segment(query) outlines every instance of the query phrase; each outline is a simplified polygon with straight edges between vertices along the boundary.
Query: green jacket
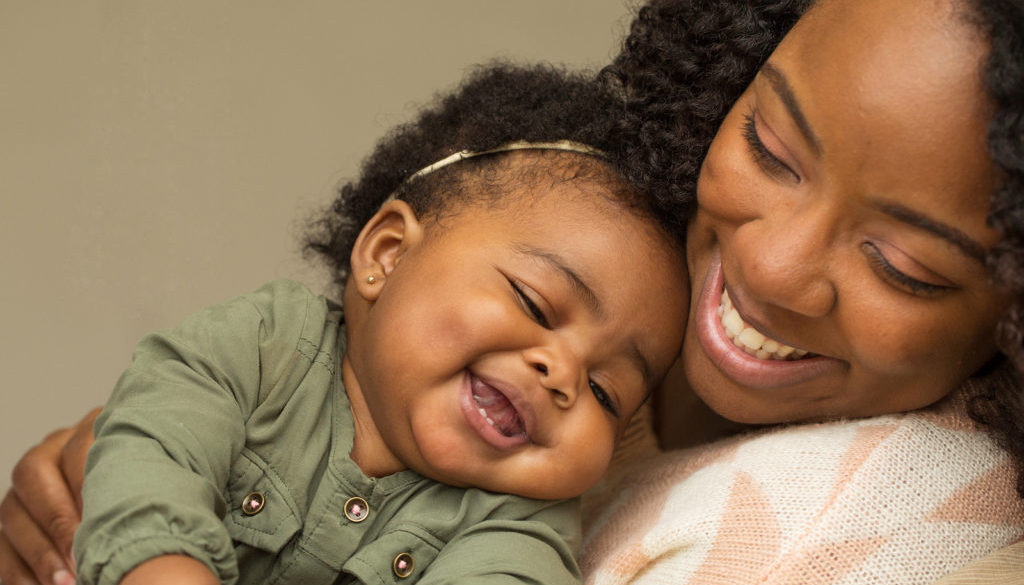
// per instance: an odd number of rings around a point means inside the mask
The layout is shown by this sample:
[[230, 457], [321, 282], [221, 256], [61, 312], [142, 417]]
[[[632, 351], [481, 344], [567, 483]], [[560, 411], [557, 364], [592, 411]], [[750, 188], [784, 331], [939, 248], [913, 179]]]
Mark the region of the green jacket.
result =
[[541, 501], [443, 485], [408, 470], [380, 478], [367, 478], [350, 458], [354, 428], [339, 369], [346, 337], [340, 308], [295, 283], [277, 280], [250, 294], [205, 310], [169, 330], [145, 338], [95, 426], [96, 442], [87, 460], [83, 521], [74, 541], [80, 583], [117, 583], [127, 571], [144, 560], [163, 554], [187, 554], [209, 565], [224, 583], [572, 583], [580, 580], [574, 555], [580, 545], [578, 501]]

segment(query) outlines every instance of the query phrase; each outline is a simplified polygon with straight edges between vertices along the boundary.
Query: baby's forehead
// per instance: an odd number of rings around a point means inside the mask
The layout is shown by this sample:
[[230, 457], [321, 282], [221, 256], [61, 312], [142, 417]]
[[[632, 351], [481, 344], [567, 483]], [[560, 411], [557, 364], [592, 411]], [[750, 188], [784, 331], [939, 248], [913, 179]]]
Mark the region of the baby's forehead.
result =
[[555, 191], [561, 196], [598, 197], [608, 202], [633, 207], [645, 199], [643, 193], [630, 185], [610, 162], [594, 155], [552, 150], [524, 150], [504, 153], [458, 163], [451, 169], [458, 174], [454, 178], [467, 190], [463, 193], [472, 199], [474, 193], [485, 195], [495, 203], [504, 199], [513, 200], [527, 199]]
[[551, 197], [576, 203], [591, 203], [593, 209], [607, 215], [597, 220], [615, 224], [626, 215], [651, 229], [644, 229], [644, 235], [653, 239], [647, 243], [660, 247], [666, 242], [680, 254], [685, 249], [684, 233], [680, 233], [678, 217], [662, 208], [657, 197], [628, 180], [617, 166], [608, 160], [599, 157], [563, 152], [549, 153], [541, 151], [511, 153], [507, 160], [501, 161], [504, 176], [513, 179], [500, 194], [507, 198], [506, 205], [512, 202], [531, 205], [540, 198]]

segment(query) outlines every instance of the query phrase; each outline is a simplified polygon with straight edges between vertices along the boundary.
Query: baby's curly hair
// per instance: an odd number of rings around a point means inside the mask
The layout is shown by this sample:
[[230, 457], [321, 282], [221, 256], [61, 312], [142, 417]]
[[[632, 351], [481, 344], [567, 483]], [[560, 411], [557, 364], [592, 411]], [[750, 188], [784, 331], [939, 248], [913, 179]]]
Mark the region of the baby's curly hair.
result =
[[[618, 133], [623, 126], [614, 122], [622, 110], [620, 97], [596, 80], [594, 73], [574, 72], [548, 64], [526, 66], [497, 62], [476, 69], [455, 91], [439, 96], [412, 121], [394, 128], [363, 162], [358, 180], [344, 184], [334, 202], [313, 220], [305, 240], [305, 252], [327, 264], [336, 286], [342, 289], [350, 271], [350, 253], [361, 228], [391, 194], [408, 203], [420, 218], [436, 219], [470, 201], [495, 201], [515, 189], [541, 181], [588, 181], [601, 186], [600, 193], [633, 212], [656, 221], [667, 216], [656, 211], [640, 191], [630, 187], [618, 170], [620, 145], [627, 143]], [[410, 181], [411, 174], [458, 151], [482, 152], [516, 141], [543, 142], [571, 140], [605, 152], [604, 158], [553, 150], [520, 151], [516, 156], [529, 158], [512, 173], [501, 161], [512, 155], [504, 153], [466, 159]], [[682, 247], [683, 234], [667, 233]]]
[[[700, 167], [712, 140], [726, 114], [788, 30], [809, 7], [813, 0], [652, 0], [640, 10], [620, 55], [602, 73], [603, 80], [625, 94], [624, 136], [629, 144], [626, 167], [631, 181], [650, 191], [662, 207], [673, 210], [680, 223], [689, 220], [696, 209], [696, 184]], [[968, 400], [971, 417], [988, 427], [996, 439], [1019, 462], [1018, 492], [1024, 497], [1024, 401], [1022, 395], [1024, 364], [1024, 7], [1019, 0], [962, 0], [973, 23], [988, 37], [991, 47], [985, 73], [987, 90], [996, 108], [988, 133], [989, 151], [1003, 178], [992, 196], [988, 222], [1002, 233], [1003, 239], [991, 252], [987, 261], [996, 282], [1011, 294], [1011, 304], [997, 327], [997, 339], [1002, 353], [1014, 364], [1019, 384], [1014, 388], [973, 384], [977, 390]]]

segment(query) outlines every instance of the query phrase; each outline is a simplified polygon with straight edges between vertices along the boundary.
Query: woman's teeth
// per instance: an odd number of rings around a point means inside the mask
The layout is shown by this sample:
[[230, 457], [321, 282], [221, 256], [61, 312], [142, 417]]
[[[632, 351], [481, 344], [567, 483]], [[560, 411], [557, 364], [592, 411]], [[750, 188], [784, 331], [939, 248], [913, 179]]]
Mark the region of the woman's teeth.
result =
[[797, 349], [769, 338], [755, 329], [746, 324], [733, 306], [727, 291], [723, 291], [721, 304], [718, 308], [718, 313], [727, 336], [736, 346], [742, 349], [747, 353], [763, 360], [794, 360], [802, 358], [808, 353], [804, 350]]

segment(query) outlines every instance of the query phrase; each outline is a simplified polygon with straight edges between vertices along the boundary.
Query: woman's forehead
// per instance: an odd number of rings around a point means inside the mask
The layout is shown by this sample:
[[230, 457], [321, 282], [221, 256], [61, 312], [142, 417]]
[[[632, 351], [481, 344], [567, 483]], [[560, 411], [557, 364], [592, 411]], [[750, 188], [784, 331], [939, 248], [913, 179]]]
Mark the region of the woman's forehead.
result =
[[872, 68], [880, 67], [879, 55], [888, 55], [887, 61], [896, 66], [904, 62], [927, 68], [926, 75], [940, 78], [955, 73], [951, 66], [963, 67], [952, 60], [962, 49], [962, 43], [978, 43], [978, 53], [986, 53], [980, 47], [986, 43], [983, 32], [969, 14], [965, 3], [958, 0], [820, 0], [812, 5], [780, 43], [780, 51], [794, 44], [806, 52], [807, 59], [821, 68], [840, 59], [851, 62], [873, 59]]
[[[974, 26], [947, 0], [827, 0], [818, 4], [784, 41], [768, 61], [790, 85], [795, 99], [832, 163], [843, 162], [837, 169], [849, 173], [832, 179], [856, 181], [860, 189], [876, 196], [899, 199], [920, 197], [918, 204], [942, 206], [951, 217], [985, 209], [995, 183], [995, 170], [988, 152], [985, 136], [993, 108], [983, 89], [981, 70], [988, 48]], [[770, 93], [767, 82], [759, 82], [758, 92]]]

